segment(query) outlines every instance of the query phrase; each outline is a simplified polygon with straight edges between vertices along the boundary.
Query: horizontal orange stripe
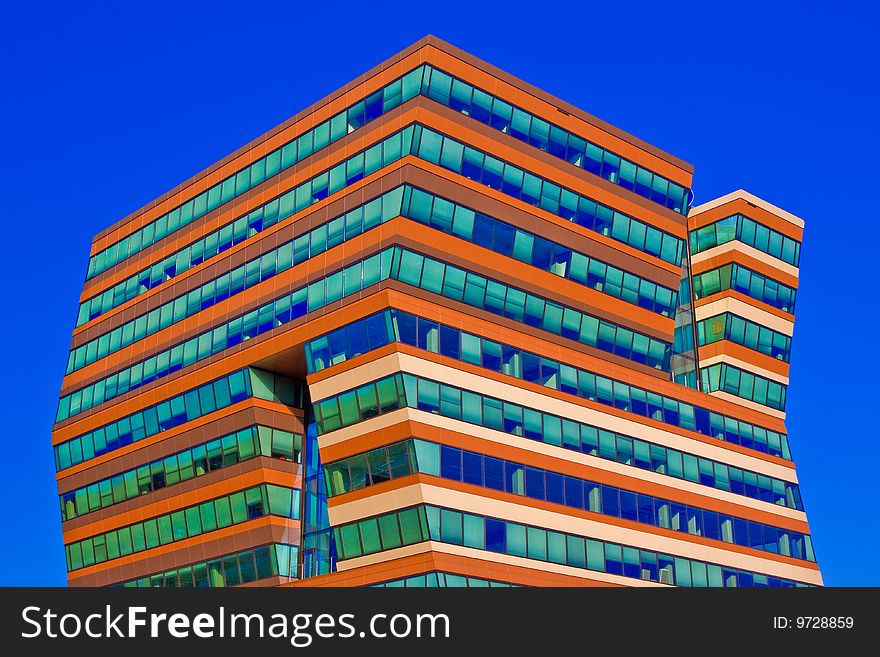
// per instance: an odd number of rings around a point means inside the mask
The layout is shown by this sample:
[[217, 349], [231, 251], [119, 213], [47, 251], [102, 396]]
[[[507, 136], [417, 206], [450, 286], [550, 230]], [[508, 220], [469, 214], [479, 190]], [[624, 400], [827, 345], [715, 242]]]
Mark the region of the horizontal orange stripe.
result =
[[418, 554], [295, 581], [281, 585], [289, 587], [359, 587], [406, 578], [428, 572], [437, 571], [531, 587], [594, 586], [619, 587], [619, 585], [593, 579], [568, 576], [535, 568], [528, 568], [492, 561], [490, 553], [485, 560], [433, 551]]
[[[69, 468], [56, 472], [59, 494], [69, 492], [95, 481], [111, 477], [136, 467], [189, 449], [196, 445], [241, 431], [257, 424], [262, 424], [274, 429], [304, 434], [303, 417], [291, 414], [265, 419], [257, 405], [241, 409], [212, 414], [211, 419], [204, 421], [204, 417], [194, 420], [183, 430], [170, 435], [171, 431], [160, 433], [162, 440], [155, 440], [154, 436], [137, 442], [119, 449]], [[161, 443], [161, 450], [147, 449], [157, 442]], [[99, 467], [105, 462], [111, 462], [110, 468]], [[231, 425], [224, 422], [229, 418], [235, 418]], [[84, 477], [76, 476], [84, 472], [90, 473]], [[131, 453], [135, 457], [127, 458]]]
[[[213, 412], [136, 442], [73, 466], [58, 473], [57, 478], [63, 478], [102, 463], [199, 427], [209, 424], [216, 420], [249, 408], [258, 407], [293, 416], [302, 417], [302, 411], [279, 403], [252, 397], [222, 409], [218, 409]], [[104, 424], [94, 424], [91, 429], [86, 429], [82, 432], [78, 433], [60, 430], [53, 432], [53, 446], [70, 439], [81, 435]], [[147, 398], [140, 402], [153, 402], [143, 404], [144, 408], [164, 399], [154, 400]], [[92, 419], [92, 415], [84, 419]], [[169, 398], [174, 396], [173, 392]]]
[[699, 347], [699, 358], [701, 362], [715, 356], [726, 355], [782, 376], [789, 377], [789, 363], [727, 340], [722, 340]]
[[688, 224], [689, 230], [694, 230], [713, 223], [738, 213], [742, 214], [780, 233], [800, 242], [803, 237], [803, 229], [780, 217], [762, 208], [753, 205], [744, 199], [735, 199], [721, 205], [688, 217]]
[[798, 287], [798, 277], [785, 272], [740, 251], [726, 251], [718, 255], [708, 258], [693, 265], [693, 276], [731, 263], [737, 263], [753, 271], [757, 272], [795, 289]]
[[259, 468], [181, 493], [172, 498], [139, 506], [131, 511], [119, 513], [106, 519], [64, 531], [64, 543], [69, 544], [96, 535], [194, 505], [261, 484], [267, 483], [294, 488], [299, 487], [300, 475], [267, 468]]
[[114, 559], [73, 571], [68, 573], [68, 581], [70, 586], [75, 586], [76, 580], [109, 569], [134, 563], [146, 558], [158, 556], [186, 548], [196, 547], [201, 544], [230, 536], [245, 530], [251, 530], [273, 525], [282, 528], [299, 529], [300, 521], [282, 518], [275, 516], [265, 516], [247, 522], [216, 530], [178, 541]]
[[[590, 466], [523, 449], [510, 444], [500, 444], [467, 434], [443, 429], [426, 424], [408, 421], [395, 426], [395, 434], [409, 430], [409, 434], [393, 440], [383, 440], [389, 430], [383, 430], [364, 437], [364, 441], [374, 441], [380, 444], [389, 444], [410, 436], [453, 447], [550, 471], [680, 503], [731, 515], [804, 533], [810, 532], [806, 522], [756, 509], [750, 506], [751, 498], [741, 497], [742, 504], [736, 504], [710, 496], [693, 493], [676, 487], [673, 482], [680, 481], [669, 477], [669, 485], [658, 484], [631, 476], [627, 476]], [[338, 495], [329, 500], [329, 506], [334, 507], [354, 500], [363, 499], [390, 489], [381, 487], [391, 482], [379, 484]], [[368, 450], [349, 447], [349, 455], [361, 453]], [[431, 484], [432, 476], [425, 474], [423, 481]], [[474, 485], [474, 490], [488, 490]], [[321, 450], [322, 463], [325, 451]]]
[[793, 321], [794, 314], [786, 312], [762, 302], [736, 290], [727, 289], [696, 300], [694, 304], [695, 308], [698, 308], [726, 298], [736, 299], [753, 307], [759, 309], [788, 321]]

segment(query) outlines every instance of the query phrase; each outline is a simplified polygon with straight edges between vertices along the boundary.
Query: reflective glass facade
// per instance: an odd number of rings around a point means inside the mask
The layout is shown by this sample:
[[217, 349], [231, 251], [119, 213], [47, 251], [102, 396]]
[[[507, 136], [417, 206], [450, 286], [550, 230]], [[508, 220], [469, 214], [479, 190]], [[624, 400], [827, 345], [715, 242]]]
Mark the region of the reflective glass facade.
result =
[[410, 218], [538, 268], [666, 316], [674, 314], [677, 296], [675, 291], [578, 252], [424, 191], [406, 185], [391, 191], [235, 268], [189, 292], [72, 350], [69, 356], [67, 374], [81, 368], [279, 274], [398, 216]]
[[60, 496], [62, 519], [67, 520], [195, 478], [247, 460], [259, 456], [284, 459], [296, 462], [301, 462], [302, 435], [265, 426], [252, 426], [247, 428], [136, 468], [121, 473], [66, 493]]
[[[786, 459], [790, 459], [787, 437], [783, 434], [652, 392], [591, 372], [428, 320], [392, 309], [385, 314], [366, 318], [306, 344], [306, 356], [310, 371], [318, 371], [394, 341], [400, 342], [606, 405]], [[333, 415], [334, 398], [320, 402], [317, 407], [321, 413], [327, 407]], [[336, 426], [332, 421], [325, 425], [328, 429]]]
[[92, 246], [51, 434], [69, 585], [188, 588], [242, 586], [514, 587], [536, 585], [816, 586], [822, 584], [789, 443], [784, 412], [803, 225], [800, 219], [742, 191], [691, 207], [692, 166], [451, 46], [429, 36], [95, 237]]
[[588, 141], [560, 127], [469, 84], [434, 67], [426, 67], [422, 85], [422, 94], [467, 116], [604, 179], [681, 214], [686, 214], [689, 201], [689, 190], [594, 143]]
[[494, 580], [489, 580], [481, 578], [435, 571], [419, 575], [373, 584], [374, 587], [425, 588], [460, 588], [464, 587], [471, 588], [506, 588], [514, 585]]
[[686, 587], [736, 587], [741, 586], [794, 587], [798, 583], [753, 572], [743, 571], [668, 554], [658, 553], [605, 541], [429, 505], [424, 505], [343, 525], [335, 531], [343, 558], [352, 558], [429, 540], [472, 548], [476, 550], [494, 552], [633, 578]]
[[[353, 132], [419, 93], [423, 69], [417, 69], [360, 102], [322, 123], [217, 184], [92, 257], [89, 262], [88, 277], [93, 277], [176, 231], [202, 216], [228, 202], [304, 159]], [[364, 159], [357, 159], [342, 166], [342, 176], [348, 181], [365, 175]], [[327, 190], [328, 172], [317, 180], [316, 188]], [[303, 204], [312, 191], [311, 186], [300, 191]]]
[[128, 588], [216, 588], [249, 583], [272, 577], [280, 577], [290, 580], [297, 578], [296, 570], [298, 547], [294, 545], [272, 544], [224, 556], [214, 560], [193, 564], [129, 581], [119, 585]]
[[245, 369], [161, 402], [55, 446], [56, 470], [61, 470], [105, 454], [222, 409], [227, 408], [251, 397], [277, 401], [293, 406], [302, 405], [302, 384], [273, 374], [252, 369]]
[[366, 98], [232, 175], [89, 259], [88, 278], [93, 277], [280, 173], [420, 94], [625, 188], [682, 214], [686, 212], [689, 190], [605, 149], [485, 92], [432, 66], [421, 66], [375, 92]]
[[700, 345], [707, 345], [722, 340], [726, 340], [743, 346], [782, 361], [789, 362], [791, 345], [791, 337], [785, 334], [750, 320], [738, 316], [732, 313], [723, 314], [700, 320], [697, 324], [698, 337]]
[[[688, 481], [754, 499], [803, 511], [798, 484], [782, 480], [662, 446], [567, 419], [562, 419], [563, 440], [560, 446], [543, 434], [529, 438], [618, 463]], [[332, 496], [410, 474], [416, 471], [411, 451], [404, 448], [401, 443], [394, 443], [360, 454], [339, 460], [325, 466], [328, 492]]]
[[751, 270], [737, 263], [733, 263], [694, 276], [694, 290], [697, 300], [728, 290], [734, 290], [784, 312], [793, 314], [796, 295], [796, 290], [767, 276]]
[[115, 559], [146, 550], [260, 518], [268, 514], [295, 519], [299, 517], [299, 503], [300, 491], [268, 484], [254, 487], [196, 505], [158, 516], [142, 522], [103, 533], [66, 545], [68, 571]]
[[168, 375], [178, 370], [280, 326], [385, 279], [397, 280], [530, 325], [661, 370], [667, 369], [672, 345], [569, 307], [409, 250], [394, 247], [281, 297], [250, 312], [67, 395], [61, 397], [56, 418], [59, 422]]
[[683, 240], [601, 203], [456, 140], [434, 130], [422, 126], [414, 135], [413, 154], [477, 182], [558, 216], [650, 255], [679, 266], [684, 252]]
[[690, 232], [691, 253], [699, 253], [716, 246], [736, 240], [746, 244], [796, 267], [799, 265], [801, 243], [742, 214], [736, 214]]
[[701, 369], [703, 387], [706, 392], [723, 391], [778, 410], [784, 410], [787, 386], [781, 383], [725, 363], [720, 363]]
[[621, 488], [485, 455], [418, 439], [412, 439], [330, 464], [326, 469], [331, 495], [345, 493], [417, 473], [421, 473], [556, 504], [724, 542], [801, 559], [813, 560], [809, 536], [737, 517]]

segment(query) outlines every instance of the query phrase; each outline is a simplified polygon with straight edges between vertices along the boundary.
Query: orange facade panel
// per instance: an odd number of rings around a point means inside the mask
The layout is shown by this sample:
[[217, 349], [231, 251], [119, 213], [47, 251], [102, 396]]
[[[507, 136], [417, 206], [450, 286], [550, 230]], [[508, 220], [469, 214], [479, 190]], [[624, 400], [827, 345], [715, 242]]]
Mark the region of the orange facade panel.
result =
[[732, 263], [737, 263], [751, 270], [775, 280], [794, 289], [798, 289], [799, 277], [791, 274], [752, 256], [743, 252], [730, 249], [714, 256], [702, 259], [693, 265], [693, 276]]
[[573, 578], [567, 575], [549, 572], [539, 569], [498, 563], [488, 559], [479, 559], [440, 552], [423, 552], [415, 555], [393, 559], [387, 561], [292, 582], [282, 585], [293, 587], [363, 587], [401, 579], [436, 571], [519, 586], [545, 587], [598, 586], [615, 587], [620, 585], [592, 578], [586, 570], [583, 577]]
[[[294, 535], [298, 537], [300, 529], [300, 524], [298, 520], [291, 520], [269, 515], [249, 521], [240, 525], [235, 525], [157, 547], [138, 553], [128, 555], [73, 571], [68, 574], [69, 585], [77, 586], [79, 580], [85, 580], [104, 571], [119, 569], [134, 565], [145, 560], [169, 555], [182, 550], [189, 550], [198, 552], [199, 547], [209, 543], [239, 537], [247, 530], [257, 530], [263, 528], [277, 528], [281, 535]], [[248, 546], [243, 544], [241, 550]], [[125, 581], [121, 577], [118, 581]]]
[[764, 303], [750, 296], [736, 290], [731, 289], [727, 289], [696, 300], [693, 305], [698, 311], [702, 307], [727, 298], [735, 299], [743, 303], [751, 306], [761, 311], [766, 312], [786, 321], [791, 322], [795, 319], [793, 314]]
[[728, 356], [744, 363], [748, 363], [782, 377], [788, 377], [790, 369], [789, 363], [726, 340], [723, 340], [699, 347], [699, 359], [703, 362], [711, 358]]
[[143, 521], [150, 518], [168, 513], [225, 495], [264, 483], [268, 483], [291, 488], [300, 487], [301, 477], [292, 471], [286, 472], [268, 468], [258, 468], [232, 476], [228, 476], [213, 484], [204, 484], [193, 490], [180, 493], [173, 498], [154, 503], [144, 503], [131, 511], [119, 513], [104, 520], [72, 529], [64, 532], [65, 543], [75, 542], [91, 536]]

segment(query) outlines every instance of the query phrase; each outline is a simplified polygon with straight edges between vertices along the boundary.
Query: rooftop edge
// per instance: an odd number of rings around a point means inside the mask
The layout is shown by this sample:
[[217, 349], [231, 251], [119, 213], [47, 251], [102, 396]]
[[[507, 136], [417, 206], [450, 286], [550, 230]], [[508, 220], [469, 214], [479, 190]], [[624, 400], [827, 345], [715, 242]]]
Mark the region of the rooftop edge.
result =
[[776, 216], [802, 229], [805, 223], [803, 219], [772, 204], [742, 189], [737, 190], [697, 206], [692, 207], [688, 214], [689, 218], [708, 211], [730, 202], [737, 200], [743, 200]]
[[431, 46], [505, 82], [592, 125], [597, 128], [681, 169], [692, 176], [694, 169], [693, 165], [668, 153], [629, 133], [572, 105], [433, 35], [429, 34], [388, 58], [338, 89], [287, 119], [171, 189], [110, 225], [93, 236], [93, 243], [103, 238], [174, 195], [180, 192], [295, 123], [301, 120], [355, 87], [376, 76], [402, 59], [426, 47]]

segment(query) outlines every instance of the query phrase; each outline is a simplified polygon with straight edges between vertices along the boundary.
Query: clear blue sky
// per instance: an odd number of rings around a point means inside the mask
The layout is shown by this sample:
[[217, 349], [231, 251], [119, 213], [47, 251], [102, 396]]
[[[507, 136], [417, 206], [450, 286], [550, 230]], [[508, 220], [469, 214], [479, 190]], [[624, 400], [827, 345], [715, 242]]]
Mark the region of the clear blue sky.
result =
[[789, 403], [789, 431], [820, 564], [829, 585], [880, 585], [874, 542], [880, 540], [877, 486], [880, 440], [868, 413], [878, 413], [871, 332], [877, 321], [877, 207], [872, 195], [878, 192], [878, 17], [850, 9], [848, 3], [729, 2], [499, 3], [259, 2], [3, 3], [0, 15], [0, 109], [4, 304], [1, 344], [5, 345], [0, 401], [3, 458], [0, 584], [61, 585], [66, 578], [49, 437], [92, 235], [430, 32], [694, 164], [696, 204], [741, 187], [806, 219]]

